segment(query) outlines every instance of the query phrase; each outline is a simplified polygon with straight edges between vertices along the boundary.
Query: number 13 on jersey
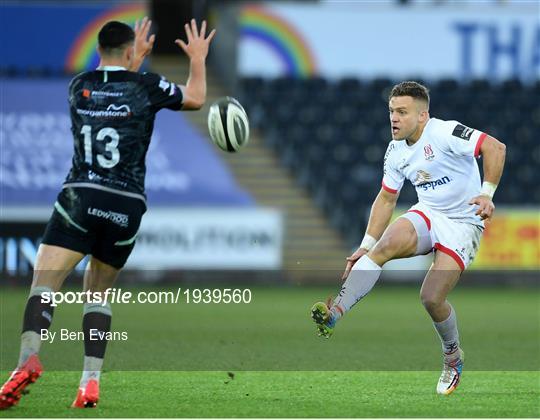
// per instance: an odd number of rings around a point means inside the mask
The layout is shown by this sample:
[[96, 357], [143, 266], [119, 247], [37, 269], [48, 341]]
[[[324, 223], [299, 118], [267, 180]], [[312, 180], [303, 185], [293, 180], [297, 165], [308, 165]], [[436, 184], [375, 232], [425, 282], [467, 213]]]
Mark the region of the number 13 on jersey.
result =
[[[96, 137], [95, 136], [96, 141], [105, 141], [105, 151], [111, 156], [109, 157], [102, 154], [96, 154], [97, 161], [102, 168], [112, 168], [120, 161], [120, 154], [118, 147], [120, 137], [118, 133], [114, 128], [108, 127], [104, 127], [98, 131]], [[83, 125], [81, 132], [84, 136], [84, 142], [85, 162], [91, 165], [93, 164], [92, 145], [92, 127], [89, 125]]]

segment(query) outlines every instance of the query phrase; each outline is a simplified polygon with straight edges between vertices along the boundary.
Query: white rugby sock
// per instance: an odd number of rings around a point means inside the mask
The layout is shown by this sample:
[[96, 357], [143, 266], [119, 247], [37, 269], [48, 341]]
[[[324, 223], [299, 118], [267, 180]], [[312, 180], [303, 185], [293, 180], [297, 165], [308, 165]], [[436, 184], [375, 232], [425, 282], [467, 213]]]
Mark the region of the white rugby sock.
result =
[[451, 309], [449, 317], [445, 320], [440, 322], [433, 322], [434, 326], [441, 340], [443, 352], [447, 355], [453, 353], [458, 349], [459, 345], [459, 335], [457, 325], [457, 319], [456, 314], [452, 306], [450, 304], [450, 309]]
[[357, 261], [343, 285], [340, 292], [334, 301], [334, 305], [331, 310], [333, 315], [336, 320], [340, 318], [344, 313], [348, 311], [373, 288], [380, 276], [382, 269], [365, 254]]
[[36, 354], [39, 352], [41, 344], [41, 335], [33, 331], [26, 331], [21, 334], [21, 341], [20, 354], [18, 363], [18, 367], [21, 367], [31, 355]]
[[80, 388], [85, 388], [89, 380], [95, 380], [99, 383], [101, 371], [104, 359], [90, 356], [84, 356], [84, 364], [83, 371], [80, 383]]

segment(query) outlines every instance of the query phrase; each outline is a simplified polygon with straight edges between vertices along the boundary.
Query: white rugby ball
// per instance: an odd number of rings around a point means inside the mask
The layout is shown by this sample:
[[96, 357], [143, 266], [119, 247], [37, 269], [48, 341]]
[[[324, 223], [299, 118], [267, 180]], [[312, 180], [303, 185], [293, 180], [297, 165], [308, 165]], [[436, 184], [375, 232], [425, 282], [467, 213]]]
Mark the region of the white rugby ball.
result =
[[208, 127], [211, 139], [219, 148], [227, 152], [236, 152], [248, 143], [249, 137], [249, 123], [247, 114], [239, 102], [234, 98], [226, 96], [219, 99], [211, 105], [208, 115]]

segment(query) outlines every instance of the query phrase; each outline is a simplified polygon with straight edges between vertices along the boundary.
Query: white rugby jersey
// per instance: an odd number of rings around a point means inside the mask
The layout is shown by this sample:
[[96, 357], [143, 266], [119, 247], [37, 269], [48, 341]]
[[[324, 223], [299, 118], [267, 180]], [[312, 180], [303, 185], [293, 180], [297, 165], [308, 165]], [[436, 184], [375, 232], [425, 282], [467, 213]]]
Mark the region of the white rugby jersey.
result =
[[475, 215], [476, 207], [467, 203], [481, 193], [481, 180], [478, 166], [475, 158], [479, 156], [481, 145], [487, 135], [483, 132], [467, 127], [456, 121], [447, 121], [431, 118], [427, 123], [419, 140], [410, 147], [405, 140], [390, 142], [384, 158], [384, 174], [382, 186], [388, 192], [397, 193], [401, 188], [406, 177], [416, 189], [419, 202], [434, 210], [441, 212], [451, 219], [460, 219], [465, 222], [483, 226], [481, 218]]

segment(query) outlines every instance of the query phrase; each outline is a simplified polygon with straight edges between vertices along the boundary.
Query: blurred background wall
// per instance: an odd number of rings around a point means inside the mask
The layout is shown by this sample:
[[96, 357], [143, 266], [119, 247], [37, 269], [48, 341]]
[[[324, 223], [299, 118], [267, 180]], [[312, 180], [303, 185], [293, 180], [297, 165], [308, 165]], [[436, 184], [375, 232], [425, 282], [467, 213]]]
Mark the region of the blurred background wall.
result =
[[[390, 139], [386, 99], [393, 84], [409, 78], [425, 83], [432, 92], [431, 116], [444, 119], [454, 119], [495, 136], [507, 145], [507, 166], [495, 198], [496, 216], [487, 229], [477, 259], [466, 276], [472, 282], [537, 283], [540, 266], [540, 189], [538, 185], [540, 114], [540, 10], [539, 1], [357, 1], [261, 2], [156, 0], [152, 1], [2, 1], [0, 20], [1, 149], [0, 164], [1, 211], [0, 262], [3, 282], [25, 284], [55, 197], [70, 165], [72, 144], [66, 94], [70, 75], [96, 67], [98, 58], [95, 50], [97, 32], [107, 20], [120, 20], [130, 24], [149, 14], [158, 40], [145, 69], [163, 74], [178, 83], [186, 83], [189, 63], [172, 41], [183, 36], [183, 24], [192, 17], [207, 19], [218, 31], [209, 57], [208, 104], [199, 113], [160, 112], [148, 156], [147, 188], [149, 203], [136, 248], [127, 266], [137, 280], [214, 278], [281, 283], [335, 283], [344, 265], [344, 259], [362, 238], [371, 204], [381, 186], [383, 154]], [[238, 96], [249, 114], [253, 133], [248, 146], [237, 155], [222, 153], [209, 142], [205, 119], [210, 102], [223, 95]], [[418, 258], [388, 264], [387, 281], [419, 281], [430, 259]], [[401, 213], [416, 202], [414, 188], [404, 187], [399, 203]]]

